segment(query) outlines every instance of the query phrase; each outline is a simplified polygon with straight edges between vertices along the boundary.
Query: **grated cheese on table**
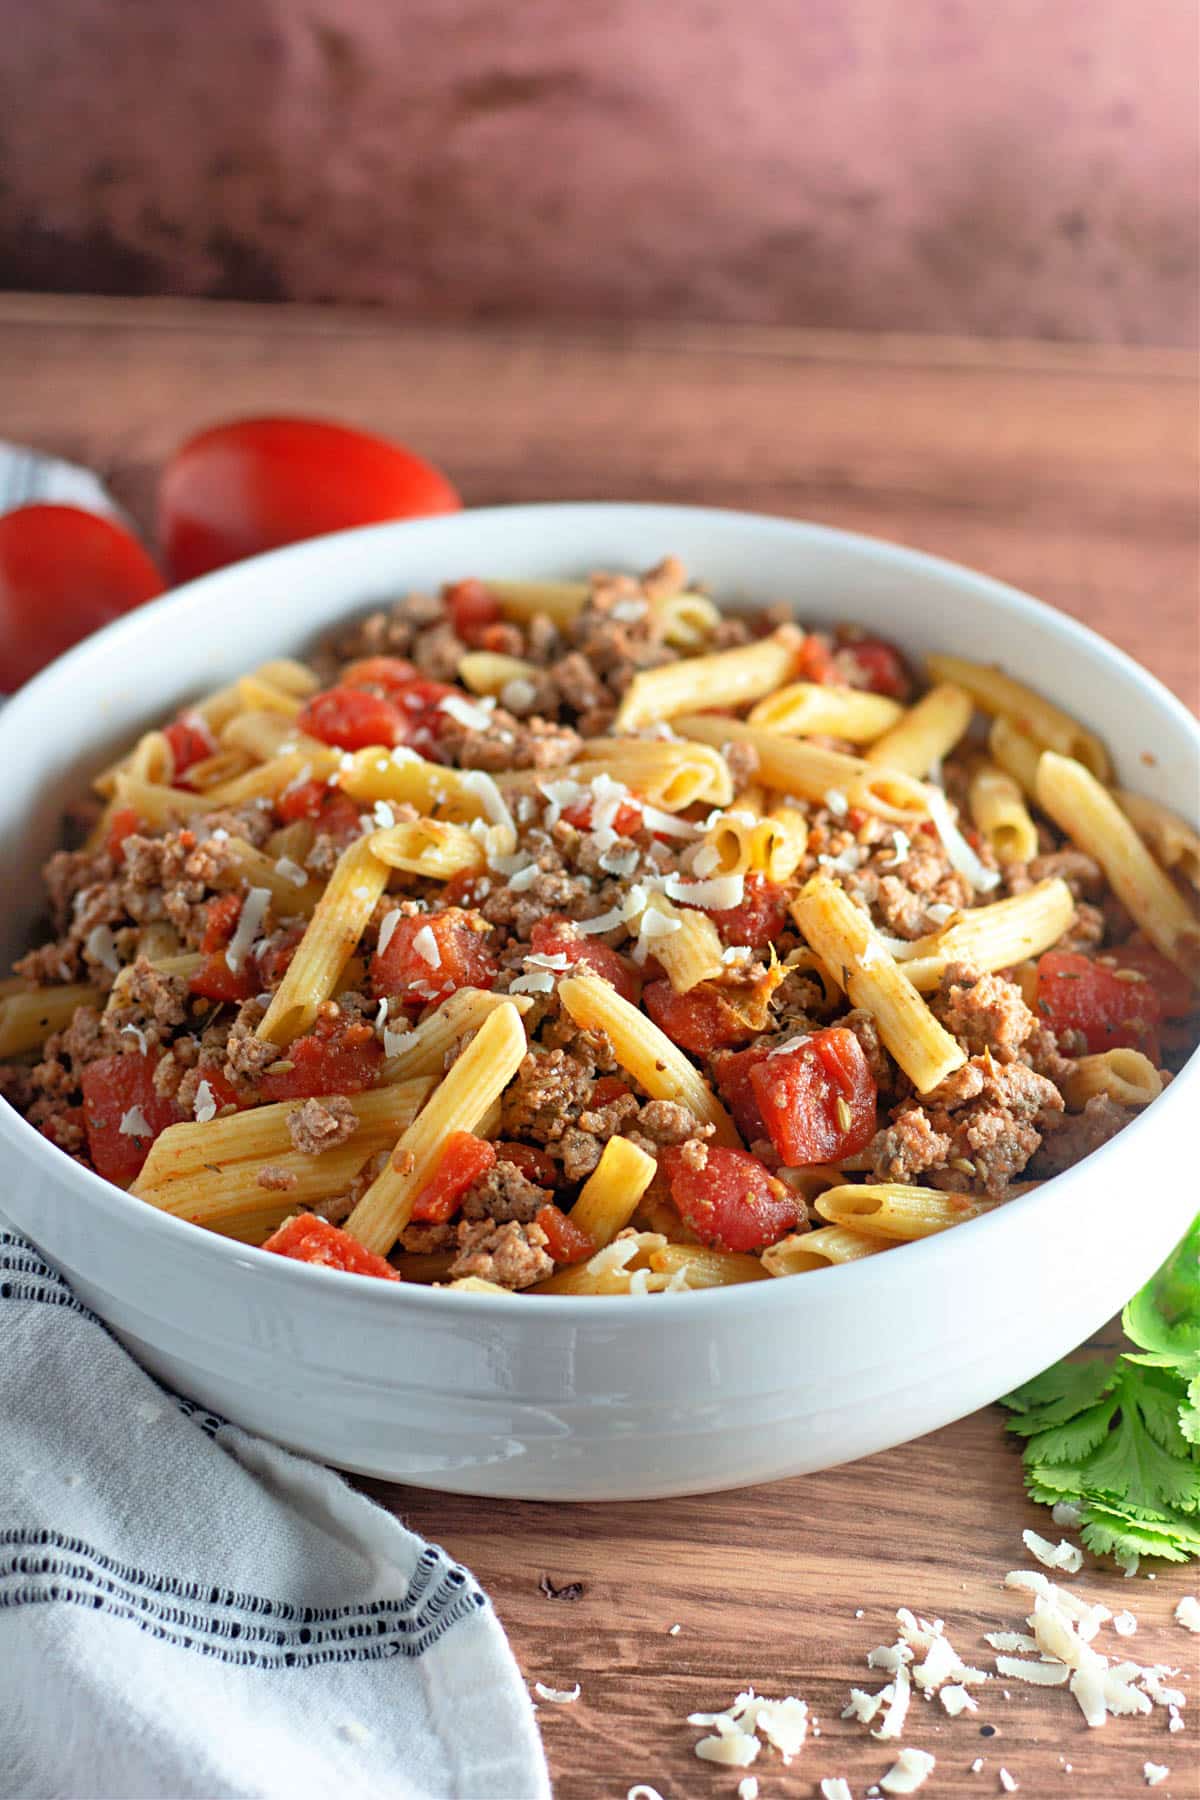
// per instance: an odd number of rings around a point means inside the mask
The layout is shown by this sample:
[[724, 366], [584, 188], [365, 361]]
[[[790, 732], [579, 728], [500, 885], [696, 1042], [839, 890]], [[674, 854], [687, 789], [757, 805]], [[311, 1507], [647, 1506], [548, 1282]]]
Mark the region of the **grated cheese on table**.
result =
[[1022, 1540], [1035, 1559], [1045, 1567], [1069, 1573], [1077, 1573], [1083, 1565], [1083, 1554], [1080, 1547], [1063, 1540], [1056, 1546], [1033, 1530], [1027, 1528], [1022, 1533]]
[[820, 1781], [820, 1792], [823, 1800], [853, 1800], [852, 1793], [847, 1781], [842, 1777], [826, 1777]]
[[688, 1716], [688, 1724], [714, 1728], [715, 1735], [701, 1739], [695, 1746], [695, 1753], [700, 1759], [743, 1767], [756, 1759], [761, 1748], [760, 1737], [777, 1750], [786, 1765], [803, 1747], [808, 1732], [809, 1720], [807, 1704], [793, 1696], [775, 1700], [759, 1696], [751, 1688], [738, 1695], [723, 1713], [695, 1713]]
[[880, 1786], [886, 1794], [900, 1796], [906, 1796], [917, 1792], [925, 1783], [935, 1766], [934, 1755], [916, 1748], [906, 1747], [900, 1751], [895, 1764], [881, 1779]]
[[540, 1698], [546, 1701], [561, 1704], [573, 1703], [580, 1698], [581, 1690], [580, 1684], [576, 1682], [572, 1689], [566, 1690], [553, 1688], [544, 1684], [540, 1681], [536, 1681], [534, 1685], [535, 1691]]
[[758, 1800], [759, 1788], [757, 1777], [747, 1776], [739, 1782], [737, 1790], [738, 1800]]
[[1170, 1771], [1168, 1766], [1146, 1761], [1143, 1765], [1143, 1776], [1146, 1786], [1153, 1787], [1159, 1785], [1169, 1777]]
[[1001, 1766], [998, 1772], [998, 1778], [1002, 1790], [1007, 1793], [1013, 1793], [1018, 1791], [1018, 1783], [1005, 1767]]
[[1176, 1606], [1173, 1615], [1176, 1622], [1191, 1632], [1200, 1632], [1200, 1602], [1195, 1595], [1187, 1595], [1182, 1597]]
[[1117, 1634], [1124, 1637], [1130, 1637], [1136, 1633], [1138, 1622], [1135, 1616], [1130, 1611], [1124, 1611], [1114, 1616], [1112, 1623]]

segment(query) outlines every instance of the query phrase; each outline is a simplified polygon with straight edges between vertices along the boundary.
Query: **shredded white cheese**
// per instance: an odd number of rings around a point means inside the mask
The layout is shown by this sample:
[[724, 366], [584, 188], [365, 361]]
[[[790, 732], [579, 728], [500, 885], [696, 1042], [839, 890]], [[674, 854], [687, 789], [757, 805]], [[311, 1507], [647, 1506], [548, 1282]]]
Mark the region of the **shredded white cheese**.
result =
[[820, 1793], [823, 1800], [853, 1800], [852, 1792], [845, 1778], [839, 1777], [826, 1777], [820, 1781]]
[[468, 730], [486, 732], [492, 724], [492, 714], [496, 703], [493, 696], [472, 701], [459, 694], [449, 694], [439, 702], [439, 709]]
[[383, 1045], [386, 1057], [390, 1059], [395, 1057], [416, 1040], [417, 1033], [412, 1029], [391, 1030], [385, 1026], [383, 1033]]
[[510, 984], [509, 993], [543, 995], [553, 992], [555, 984], [553, 975], [548, 971], [540, 969], [533, 969], [516, 977]]
[[1079, 1546], [1070, 1544], [1064, 1539], [1056, 1546], [1028, 1527], [1022, 1534], [1023, 1542], [1035, 1559], [1045, 1567], [1075, 1574], [1082, 1568], [1083, 1554]]
[[911, 1697], [911, 1683], [907, 1667], [902, 1664], [896, 1669], [890, 1690], [884, 1690], [886, 1709], [880, 1726], [872, 1730], [872, 1736], [881, 1741], [893, 1741], [902, 1737]]
[[377, 951], [381, 955], [385, 952], [395, 930], [401, 919], [402, 914], [399, 908], [392, 908], [385, 914], [380, 923], [377, 942]]
[[759, 1788], [757, 1777], [748, 1776], [739, 1781], [737, 1790], [738, 1800], [758, 1800]]
[[662, 835], [682, 839], [695, 839], [699, 834], [700, 828], [691, 822], [641, 802], [642, 822], [646, 828]]
[[1002, 1766], [998, 1772], [998, 1777], [1001, 1788], [1005, 1793], [1013, 1793], [1018, 1791], [1018, 1784], [1006, 1768]]
[[536, 699], [536, 688], [527, 678], [517, 676], [506, 682], [500, 691], [500, 699], [503, 707], [516, 714], [522, 714], [532, 707]]
[[1200, 1602], [1195, 1595], [1186, 1595], [1180, 1599], [1174, 1610], [1174, 1620], [1190, 1632], [1200, 1632]]
[[626, 1800], [664, 1800], [658, 1790], [644, 1783], [638, 1783], [627, 1791]]
[[491, 824], [505, 828], [511, 835], [510, 851], [515, 845], [517, 838], [516, 826], [504, 797], [491, 775], [482, 770], [470, 770], [459, 776], [461, 786], [474, 795], [482, 804], [486, 817]]
[[424, 925], [414, 935], [412, 947], [414, 951], [432, 969], [441, 968], [442, 958], [437, 939], [430, 926]]
[[642, 598], [631, 596], [619, 599], [613, 603], [609, 610], [609, 618], [624, 623], [631, 623], [639, 621], [645, 617], [647, 610], [647, 602]]
[[112, 929], [106, 924], [98, 924], [89, 932], [84, 944], [85, 954], [88, 960], [99, 964], [115, 975], [121, 970]]
[[948, 800], [940, 788], [926, 783], [925, 790], [930, 817], [938, 832], [951, 865], [979, 892], [991, 891], [1002, 881], [1000, 872], [985, 866], [962, 834], [954, 820]]
[[916, 1748], [906, 1747], [900, 1751], [895, 1764], [881, 1779], [880, 1786], [887, 1794], [899, 1796], [911, 1795], [921, 1788], [935, 1766], [935, 1758], [931, 1754]]
[[744, 877], [741, 873], [692, 882], [685, 881], [676, 876], [668, 875], [662, 879], [662, 891], [672, 900], [689, 903], [703, 909], [724, 910], [741, 905], [744, 898]]
[[196, 1122], [206, 1123], [215, 1117], [217, 1110], [217, 1102], [210, 1085], [207, 1080], [201, 1080], [197, 1087], [194, 1104], [194, 1118]]
[[978, 1710], [977, 1701], [962, 1684], [951, 1684], [941, 1687], [939, 1694], [940, 1702], [949, 1716], [956, 1717], [966, 1711], [974, 1712]]
[[849, 812], [849, 803], [845, 794], [841, 790], [831, 788], [822, 796], [825, 807], [837, 817], [844, 817]]
[[760, 1744], [756, 1736], [739, 1731], [734, 1731], [724, 1735], [716, 1735], [703, 1738], [695, 1746], [695, 1753], [700, 1759], [735, 1767], [744, 1767], [753, 1762], [759, 1754]]
[[1136, 1617], [1130, 1611], [1124, 1611], [1114, 1616], [1112, 1621], [1114, 1632], [1123, 1637], [1130, 1637], [1136, 1633], [1138, 1624]]
[[1143, 1775], [1146, 1786], [1153, 1787], [1159, 1785], [1169, 1777], [1170, 1771], [1168, 1766], [1146, 1761], [1143, 1765]]
[[143, 1030], [131, 1024], [127, 1024], [121, 1028], [122, 1034], [127, 1034], [133, 1037], [141, 1054], [146, 1055], [148, 1046], [146, 1035]]
[[275, 863], [276, 873], [296, 887], [303, 887], [307, 881], [306, 871], [294, 861], [286, 856], [277, 859]]
[[792, 1695], [776, 1701], [756, 1695], [752, 1688], [737, 1696], [722, 1714], [697, 1713], [689, 1715], [688, 1722], [697, 1726], [714, 1728], [716, 1735], [702, 1740], [695, 1746], [696, 1755], [702, 1759], [741, 1766], [753, 1761], [758, 1754], [760, 1746], [756, 1732], [777, 1750], [785, 1764], [790, 1762], [803, 1746], [808, 1731], [809, 1721], [807, 1704]]
[[225, 953], [226, 966], [235, 973], [240, 971], [251, 948], [260, 933], [263, 922], [271, 901], [271, 895], [269, 889], [250, 887], [242, 906], [237, 925]]
[[380, 830], [390, 830], [395, 826], [396, 822], [395, 814], [391, 806], [384, 800], [375, 801], [372, 811], [373, 824]]
[[135, 1104], [122, 1115], [118, 1129], [120, 1134], [138, 1138], [152, 1136], [150, 1126], [141, 1108]]

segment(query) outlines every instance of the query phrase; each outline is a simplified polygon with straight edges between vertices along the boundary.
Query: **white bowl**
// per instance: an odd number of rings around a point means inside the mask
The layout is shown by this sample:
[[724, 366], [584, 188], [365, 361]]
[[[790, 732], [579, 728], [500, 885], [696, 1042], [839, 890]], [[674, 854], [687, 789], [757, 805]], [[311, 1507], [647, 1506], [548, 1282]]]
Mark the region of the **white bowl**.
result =
[[[689, 1295], [602, 1299], [484, 1297], [381, 1283], [301, 1265], [204, 1232], [133, 1199], [67, 1159], [10, 1109], [0, 1107], [6, 1166], [1, 1206], [155, 1375], [238, 1424], [350, 1470], [477, 1494], [563, 1500], [652, 1497], [754, 1483], [829, 1466], [922, 1434], [990, 1401], [1082, 1342], [1149, 1276], [1190, 1222], [1196, 1197], [1184, 1180], [1200, 1094], [1197, 1057], [1150, 1111], [1084, 1164], [976, 1222], [877, 1259], [787, 1280]], [[469, 575], [568, 576], [600, 567], [642, 568], [673, 550], [726, 601], [788, 599], [806, 623], [850, 618], [920, 654], [936, 647], [1003, 665], [1085, 719], [1115, 750], [1123, 782], [1187, 811], [1196, 797], [1200, 734], [1186, 710], [1146, 673], [1089, 631], [1008, 587], [940, 560], [846, 533], [764, 517], [711, 510], [638, 505], [551, 505], [498, 509], [377, 527], [318, 540], [216, 573], [127, 617], [51, 666], [0, 714], [0, 824], [7, 853], [7, 952], [18, 953], [39, 905], [38, 867], [57, 842], [60, 809], [112, 753], [181, 702], [268, 657], [308, 644], [332, 623], [406, 591]]]

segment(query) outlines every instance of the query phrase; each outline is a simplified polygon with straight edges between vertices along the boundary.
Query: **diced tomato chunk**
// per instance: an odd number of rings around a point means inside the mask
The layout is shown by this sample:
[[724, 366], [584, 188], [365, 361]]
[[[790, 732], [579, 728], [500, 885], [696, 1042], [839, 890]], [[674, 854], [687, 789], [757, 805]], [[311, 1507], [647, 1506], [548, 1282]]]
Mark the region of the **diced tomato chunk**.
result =
[[805, 639], [798, 653], [796, 679], [813, 683], [826, 684], [837, 683], [839, 677], [828, 642], [822, 637], [810, 634]]
[[343, 669], [339, 677], [339, 686], [375, 688], [388, 698], [393, 699], [418, 678], [416, 666], [403, 658], [382, 655], [356, 660]]
[[134, 807], [127, 806], [116, 809], [111, 816], [105, 843], [106, 852], [116, 861], [121, 862], [124, 858], [124, 844], [127, 837], [140, 833], [142, 822]]
[[886, 696], [903, 700], [908, 698], [912, 691], [912, 678], [903, 658], [894, 646], [880, 639], [861, 638], [844, 643], [839, 649], [836, 662], [842, 677], [852, 685]]
[[783, 886], [771, 882], [756, 872], [750, 872], [744, 877], [742, 902], [728, 909], [705, 909], [725, 943], [763, 950], [777, 938], [788, 922], [787, 891]]
[[492, 988], [499, 970], [487, 944], [488, 930], [475, 916], [452, 906], [440, 912], [400, 919], [382, 951], [377, 950], [371, 960], [370, 983], [375, 997], [399, 996], [406, 1005], [418, 1009], [438, 1004], [463, 987]]
[[875, 1133], [877, 1091], [864, 1050], [855, 1034], [842, 1026], [816, 1032], [803, 1044], [771, 1054], [750, 1068], [749, 1079], [768, 1133], [784, 1166], [834, 1161], [863, 1149]]
[[241, 1002], [259, 991], [260, 979], [252, 956], [243, 957], [240, 968], [230, 969], [226, 953], [240, 914], [242, 899], [231, 891], [208, 902], [205, 933], [201, 943], [201, 953], [206, 959], [189, 980], [189, 991], [198, 996], [220, 1002]]
[[532, 1184], [549, 1189], [556, 1187], [562, 1179], [561, 1166], [542, 1149], [519, 1141], [503, 1140], [495, 1144], [497, 1160], [511, 1162]]
[[1073, 1030], [1083, 1032], [1089, 1052], [1098, 1053], [1111, 1048], [1130, 1047], [1141, 1050], [1157, 1063], [1159, 1057], [1158, 1030], [1164, 1012], [1157, 987], [1149, 980], [1122, 980], [1117, 971], [1077, 952], [1051, 951], [1044, 953], [1037, 963], [1037, 1010], [1042, 1019], [1056, 1031]]
[[704, 1055], [714, 1050], [738, 1045], [755, 1036], [755, 1030], [734, 1012], [715, 989], [702, 984], [684, 993], [676, 993], [668, 979], [648, 983], [643, 994], [643, 1005], [650, 1017], [673, 1042], [695, 1054]]
[[242, 905], [241, 897], [233, 892], [227, 892], [207, 902], [205, 930], [200, 946], [201, 954], [210, 955], [226, 947], [236, 928]]
[[302, 819], [314, 821], [318, 830], [339, 842], [347, 844], [361, 833], [361, 809], [348, 794], [321, 781], [311, 780], [285, 789], [276, 799], [275, 810], [280, 819], [287, 825]]
[[625, 1076], [616, 1073], [599, 1078], [595, 1081], [588, 1110], [597, 1110], [606, 1106], [622, 1096], [632, 1092], [629, 1081]]
[[535, 1220], [546, 1234], [548, 1252], [557, 1264], [577, 1263], [591, 1256], [597, 1248], [592, 1239], [554, 1204], [546, 1204], [536, 1213]]
[[80, 1079], [83, 1095], [83, 1113], [91, 1161], [98, 1172], [110, 1181], [126, 1186], [140, 1172], [155, 1138], [179, 1117], [174, 1101], [160, 1096], [154, 1088], [154, 1075], [159, 1056], [120, 1053], [85, 1064]]
[[[619, 836], [630, 837], [640, 829], [642, 824], [642, 809], [638, 803], [621, 801], [611, 821], [611, 828]], [[584, 800], [564, 809], [560, 817], [577, 830], [583, 832], [591, 830], [594, 808], [593, 801]]]
[[795, 1198], [784, 1184], [773, 1178], [759, 1160], [745, 1152], [708, 1144], [703, 1168], [691, 1168], [680, 1145], [662, 1151], [658, 1162], [666, 1177], [672, 1200], [681, 1216], [703, 1243], [725, 1251], [754, 1252], [773, 1244], [795, 1227], [799, 1216]]
[[293, 1216], [284, 1222], [263, 1245], [263, 1249], [295, 1260], [346, 1272], [398, 1282], [401, 1276], [385, 1259], [368, 1250], [347, 1232], [318, 1216], [301, 1213]]
[[441, 706], [444, 700], [457, 694], [462, 697], [459, 690], [446, 684], [425, 678], [419, 678], [409, 683], [395, 694], [395, 703], [400, 714], [402, 735], [399, 741], [427, 760], [442, 760], [438, 742], [441, 728], [448, 717]]
[[497, 1160], [496, 1151], [490, 1142], [464, 1130], [449, 1135], [433, 1177], [417, 1194], [411, 1217], [416, 1222], [442, 1223], [450, 1219], [457, 1209], [463, 1196]]
[[328, 744], [350, 751], [376, 746], [391, 747], [406, 741], [405, 723], [394, 700], [364, 688], [341, 685], [314, 695], [303, 707], [296, 720], [297, 730]]
[[749, 1144], [768, 1136], [750, 1076], [752, 1070], [770, 1054], [770, 1046], [752, 1043], [746, 1049], [721, 1051], [713, 1061], [713, 1072], [718, 1091], [728, 1107], [741, 1135]]
[[311, 1033], [298, 1038], [279, 1056], [292, 1067], [266, 1071], [261, 1084], [264, 1098], [274, 1101], [334, 1094], [350, 1095], [374, 1085], [384, 1054], [370, 1024], [338, 1015], [331, 1018], [319, 1017]]
[[636, 1004], [640, 986], [638, 974], [629, 962], [609, 946], [586, 934], [580, 934], [572, 922], [564, 917], [551, 915], [536, 922], [531, 930], [531, 943], [534, 953], [549, 956], [563, 955], [568, 969], [580, 967], [606, 980], [627, 1000]]
[[1112, 953], [1119, 968], [1143, 974], [1157, 993], [1163, 1019], [1181, 1019], [1200, 1008], [1200, 995], [1179, 967], [1155, 948], [1141, 941], [1130, 941], [1114, 949]]
[[445, 587], [444, 599], [456, 636], [468, 644], [478, 644], [484, 631], [498, 622], [501, 616], [500, 602], [494, 592], [478, 579], [468, 579]]
[[217, 746], [212, 733], [202, 715], [193, 711], [184, 714], [165, 728], [164, 734], [171, 749], [173, 758], [173, 785], [186, 787], [191, 785], [186, 778], [188, 770], [195, 764], [213, 755]]

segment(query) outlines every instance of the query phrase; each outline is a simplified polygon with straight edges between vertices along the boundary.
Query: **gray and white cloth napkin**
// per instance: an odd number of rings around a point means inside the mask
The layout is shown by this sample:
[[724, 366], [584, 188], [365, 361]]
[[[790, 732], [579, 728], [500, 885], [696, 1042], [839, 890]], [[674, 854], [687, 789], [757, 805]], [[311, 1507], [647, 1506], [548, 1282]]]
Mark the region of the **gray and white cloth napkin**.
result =
[[5, 1800], [327, 1800], [550, 1800], [549, 1778], [529, 1697], [499, 1622], [472, 1576], [329, 1471], [244, 1432], [161, 1388], [142, 1371], [37, 1250], [0, 1223], [0, 1796]]
[[[500, 1623], [472, 1576], [328, 1471], [252, 1436], [164, 1390], [141, 1370], [49, 1264], [0, 1220], [0, 1800], [283, 1800], [549, 1800], [549, 1782], [532, 1706]], [[64, 502], [121, 517], [94, 473], [15, 444], [0, 442], [0, 513], [34, 501]]]

